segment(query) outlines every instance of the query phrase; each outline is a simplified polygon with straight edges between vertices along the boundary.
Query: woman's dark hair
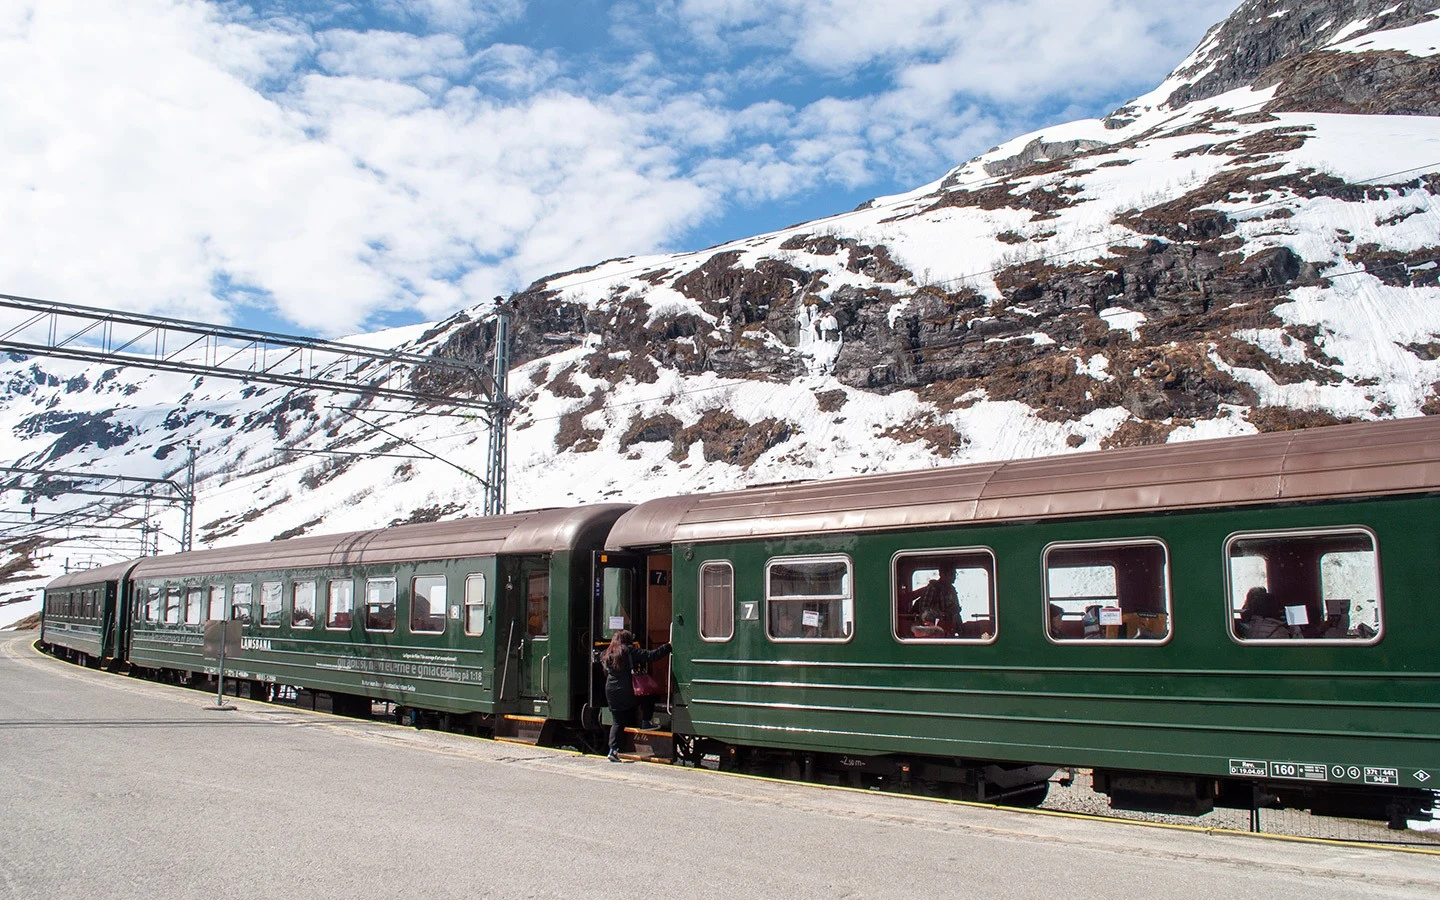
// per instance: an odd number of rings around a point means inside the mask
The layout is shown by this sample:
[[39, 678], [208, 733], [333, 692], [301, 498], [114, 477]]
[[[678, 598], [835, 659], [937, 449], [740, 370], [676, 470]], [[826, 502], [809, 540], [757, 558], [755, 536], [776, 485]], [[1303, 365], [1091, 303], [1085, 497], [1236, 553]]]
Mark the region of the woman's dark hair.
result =
[[617, 668], [620, 657], [626, 652], [626, 648], [634, 643], [634, 635], [630, 631], [621, 629], [612, 636], [610, 644], [602, 654], [600, 660], [604, 668], [608, 670]]

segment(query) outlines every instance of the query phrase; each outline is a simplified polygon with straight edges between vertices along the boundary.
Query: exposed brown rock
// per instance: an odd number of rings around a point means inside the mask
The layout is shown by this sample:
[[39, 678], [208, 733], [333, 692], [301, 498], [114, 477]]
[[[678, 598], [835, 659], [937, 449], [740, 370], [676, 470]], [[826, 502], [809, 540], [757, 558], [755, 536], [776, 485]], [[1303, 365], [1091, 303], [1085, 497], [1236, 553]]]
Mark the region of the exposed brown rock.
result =
[[746, 423], [727, 410], [713, 409], [704, 413], [699, 421], [682, 432], [675, 444], [670, 458], [682, 461], [688, 454], [690, 445], [699, 440], [702, 444], [704, 457], [707, 462], [726, 462], [746, 469], [767, 451], [791, 438], [794, 431], [788, 422], [770, 418], [754, 423]]

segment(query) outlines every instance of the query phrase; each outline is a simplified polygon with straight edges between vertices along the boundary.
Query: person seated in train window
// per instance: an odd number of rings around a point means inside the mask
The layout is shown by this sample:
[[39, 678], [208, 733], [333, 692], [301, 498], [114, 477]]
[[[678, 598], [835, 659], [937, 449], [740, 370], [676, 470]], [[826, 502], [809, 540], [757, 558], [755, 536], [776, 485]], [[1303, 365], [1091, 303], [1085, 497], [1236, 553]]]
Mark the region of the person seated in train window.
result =
[[1050, 636], [1053, 638], [1063, 638], [1068, 636], [1064, 634], [1064, 609], [1059, 605], [1051, 602], [1048, 607]]
[[1104, 630], [1101, 625], [1101, 605], [1093, 604], [1085, 607], [1081, 620], [1082, 639], [1100, 639], [1104, 637]]
[[955, 635], [960, 615], [959, 601], [954, 585], [956, 571], [954, 565], [942, 565], [937, 574], [912, 602], [911, 611], [918, 625], [940, 628], [940, 634]]
[[1278, 598], [1262, 585], [1251, 588], [1247, 593], [1236, 626], [1238, 636], [1244, 639], [1270, 639], [1295, 637], [1296, 633], [1286, 623], [1284, 610]]
[[777, 604], [774, 620], [771, 625], [771, 633], [772, 637], [786, 638], [803, 636], [799, 618], [796, 616], [793, 603], [786, 602]]

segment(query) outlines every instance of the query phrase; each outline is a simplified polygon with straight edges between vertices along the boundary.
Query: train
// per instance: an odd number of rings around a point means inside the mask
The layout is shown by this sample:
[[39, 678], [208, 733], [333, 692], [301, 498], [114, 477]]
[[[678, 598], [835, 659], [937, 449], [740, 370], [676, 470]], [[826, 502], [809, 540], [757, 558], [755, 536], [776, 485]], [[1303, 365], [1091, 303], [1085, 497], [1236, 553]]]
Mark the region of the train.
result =
[[1431, 818], [1440, 759], [1440, 418], [1417, 418], [750, 488], [306, 537], [137, 559], [57, 578], [45, 588], [40, 646], [70, 659], [213, 689], [220, 669], [205, 623], [228, 621], [242, 636], [224, 671], [239, 693], [264, 700], [292, 690], [339, 714], [366, 716], [382, 701], [402, 722], [598, 751], [609, 721], [598, 654], [615, 630], [630, 629], [643, 645], [673, 644], [672, 657], [656, 664], [658, 727], [630, 733], [638, 751], [677, 762], [832, 783], [1018, 805], [1040, 804], [1056, 771], [1084, 769], [1113, 808], [1201, 817], [1215, 809], [1285, 808], [1404, 824]]

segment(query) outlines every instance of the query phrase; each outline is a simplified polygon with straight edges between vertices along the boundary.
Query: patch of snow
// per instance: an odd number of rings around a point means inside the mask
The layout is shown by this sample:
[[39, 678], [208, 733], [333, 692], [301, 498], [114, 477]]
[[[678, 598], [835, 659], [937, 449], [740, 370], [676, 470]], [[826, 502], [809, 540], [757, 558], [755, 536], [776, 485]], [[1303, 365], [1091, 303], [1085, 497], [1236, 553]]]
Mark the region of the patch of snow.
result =
[[1077, 374], [1088, 376], [1097, 381], [1106, 382], [1114, 380], [1114, 376], [1109, 373], [1109, 360], [1105, 355], [1098, 353], [1083, 361], [1077, 357], [1075, 361]]
[[1112, 306], [1103, 310], [1098, 314], [1111, 330], [1125, 330], [1138, 340], [1139, 334], [1138, 328], [1147, 321], [1147, 317], [1141, 312], [1128, 310], [1122, 307]]
[[1325, 49], [1336, 52], [1363, 52], [1396, 51], [1419, 57], [1433, 56], [1440, 52], [1440, 10], [1429, 14], [1431, 18], [1409, 26], [1376, 32], [1346, 42], [1343, 37], [1357, 29], [1347, 29], [1336, 37]]

